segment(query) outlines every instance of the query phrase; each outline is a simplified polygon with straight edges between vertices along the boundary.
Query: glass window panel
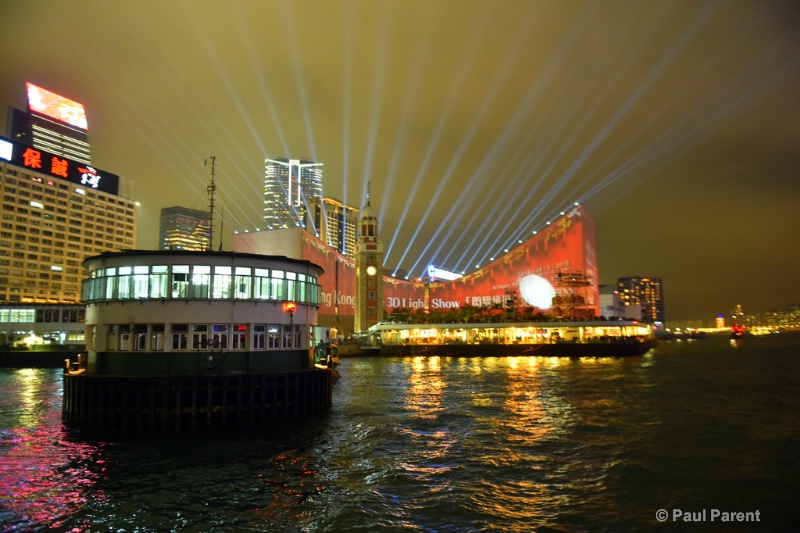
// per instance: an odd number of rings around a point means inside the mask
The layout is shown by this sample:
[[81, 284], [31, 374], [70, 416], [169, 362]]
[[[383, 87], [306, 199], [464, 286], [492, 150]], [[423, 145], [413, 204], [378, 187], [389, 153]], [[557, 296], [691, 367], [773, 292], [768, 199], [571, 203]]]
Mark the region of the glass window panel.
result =
[[231, 285], [232, 279], [231, 272], [232, 270], [230, 266], [215, 266], [214, 270], [213, 287], [212, 298], [217, 299], [226, 299], [231, 297]]
[[280, 325], [270, 324], [268, 327], [268, 349], [275, 349], [280, 348], [281, 344], [280, 339]]
[[192, 270], [192, 277], [191, 281], [192, 293], [192, 298], [209, 298], [209, 289], [211, 278], [211, 267], [206, 265], [195, 265]]
[[122, 299], [129, 299], [131, 296], [132, 271], [131, 267], [119, 267], [119, 274], [117, 280], [117, 298]]
[[167, 298], [167, 281], [168, 265], [154, 265], [151, 267], [150, 282], [150, 298]]
[[265, 300], [270, 298], [269, 285], [270, 281], [268, 269], [255, 268], [254, 291], [253, 299]]
[[180, 299], [187, 298], [189, 293], [189, 274], [190, 270], [189, 265], [172, 265], [171, 297]]
[[234, 297], [238, 299], [251, 299], [252, 283], [253, 280], [252, 275], [252, 269], [248, 267], [236, 267], [235, 271], [234, 288]]
[[135, 266], [133, 279], [134, 287], [133, 298], [148, 298], [149, 266]]

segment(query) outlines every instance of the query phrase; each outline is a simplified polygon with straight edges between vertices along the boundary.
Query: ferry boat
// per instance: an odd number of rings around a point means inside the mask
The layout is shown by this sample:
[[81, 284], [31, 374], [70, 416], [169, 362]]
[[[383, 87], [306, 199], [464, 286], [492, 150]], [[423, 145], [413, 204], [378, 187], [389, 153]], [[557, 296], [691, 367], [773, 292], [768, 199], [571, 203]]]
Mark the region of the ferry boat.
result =
[[612, 357], [635, 356], [644, 354], [656, 345], [656, 339], [649, 324], [636, 321], [582, 321], [578, 322], [536, 322], [445, 324], [417, 324], [383, 323], [371, 327], [370, 332], [380, 338], [380, 356], [414, 356], [419, 355], [456, 357], [493, 356], [523, 356]]

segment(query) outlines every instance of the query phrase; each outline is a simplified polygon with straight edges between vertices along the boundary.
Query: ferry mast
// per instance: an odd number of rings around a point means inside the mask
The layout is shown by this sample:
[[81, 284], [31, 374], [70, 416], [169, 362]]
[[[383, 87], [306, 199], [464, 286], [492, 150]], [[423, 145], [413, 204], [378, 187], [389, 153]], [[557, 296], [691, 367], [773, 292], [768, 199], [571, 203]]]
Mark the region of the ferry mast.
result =
[[213, 251], [213, 232], [214, 225], [213, 221], [215, 205], [215, 190], [216, 192], [215, 178], [216, 158], [213, 154], [210, 158], [210, 165], [209, 164], [208, 160], [204, 160], [204, 165], [211, 167], [211, 179], [210, 183], [207, 187], [207, 191], [209, 198], [209, 251]]

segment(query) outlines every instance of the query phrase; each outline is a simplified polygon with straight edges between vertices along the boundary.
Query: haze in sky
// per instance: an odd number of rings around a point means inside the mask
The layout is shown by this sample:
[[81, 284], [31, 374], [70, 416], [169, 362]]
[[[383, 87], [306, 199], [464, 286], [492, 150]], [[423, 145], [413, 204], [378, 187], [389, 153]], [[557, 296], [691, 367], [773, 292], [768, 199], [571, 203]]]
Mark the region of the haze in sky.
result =
[[262, 223], [264, 158], [305, 158], [324, 163], [324, 194], [363, 208], [370, 183], [372, 207], [378, 211], [388, 268], [401, 267], [418, 276], [430, 263], [455, 271], [471, 271], [529, 235], [573, 202], [580, 202], [596, 220], [600, 283], [613, 284], [620, 276], [655, 276], [664, 280], [667, 320], [711, 319], [741, 304], [748, 313], [800, 303], [798, 235], [800, 231], [800, 19], [796, 2], [753, 0], [644, 2], [640, 1], [461, 0], [141, 1], [136, 2], [3, 0], [0, 4], [0, 31], [6, 44], [0, 86], [0, 105], [24, 108], [26, 80], [85, 105], [95, 166], [134, 180], [134, 198], [141, 202], [137, 247], [157, 248], [159, 209], [176, 205], [206, 210], [209, 169], [202, 163], [213, 155], [217, 162], [217, 236], [225, 245], [232, 231], [257, 231]]

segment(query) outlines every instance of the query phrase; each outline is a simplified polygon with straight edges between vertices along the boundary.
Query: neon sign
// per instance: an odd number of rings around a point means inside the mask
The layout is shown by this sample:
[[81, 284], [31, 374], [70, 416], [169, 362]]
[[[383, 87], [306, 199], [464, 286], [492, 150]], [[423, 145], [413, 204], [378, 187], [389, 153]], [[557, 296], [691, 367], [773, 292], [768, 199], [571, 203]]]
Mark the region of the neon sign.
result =
[[[13, 164], [37, 172], [47, 174], [53, 177], [69, 181], [78, 185], [85, 185], [117, 196], [119, 187], [119, 177], [84, 164], [31, 147], [11, 140], [0, 138], [0, 157]], [[31, 177], [41, 182], [41, 178]], [[54, 183], [48, 180], [48, 184]]]

